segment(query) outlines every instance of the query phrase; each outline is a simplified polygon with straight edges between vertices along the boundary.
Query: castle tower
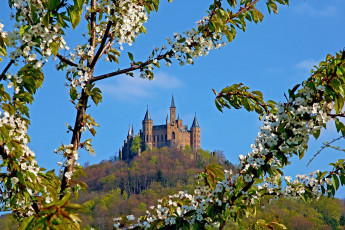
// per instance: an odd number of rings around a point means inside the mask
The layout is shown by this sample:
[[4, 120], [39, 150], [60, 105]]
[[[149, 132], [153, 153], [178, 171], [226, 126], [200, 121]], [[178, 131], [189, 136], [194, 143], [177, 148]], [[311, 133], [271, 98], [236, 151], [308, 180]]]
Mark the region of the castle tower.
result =
[[190, 140], [191, 142], [191, 146], [192, 150], [196, 150], [200, 149], [200, 127], [197, 120], [196, 113], [190, 130], [191, 136]]
[[170, 109], [170, 124], [174, 126], [176, 121], [176, 109], [174, 101], [174, 97], [172, 96], [171, 104]]
[[145, 143], [148, 147], [152, 149], [152, 145], [153, 139], [152, 135], [153, 131], [153, 122], [150, 115], [148, 108], [147, 109], [143, 122], [142, 120], [143, 132], [143, 142], [145, 146]]
[[123, 160], [122, 151], [123, 150], [119, 149], [119, 160]]

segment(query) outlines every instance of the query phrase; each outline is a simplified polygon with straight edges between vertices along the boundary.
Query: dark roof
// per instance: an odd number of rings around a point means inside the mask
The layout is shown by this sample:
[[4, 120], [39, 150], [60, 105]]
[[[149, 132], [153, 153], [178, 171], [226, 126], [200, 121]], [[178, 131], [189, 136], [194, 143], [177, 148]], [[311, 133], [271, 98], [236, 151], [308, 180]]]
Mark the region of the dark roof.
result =
[[196, 115], [195, 115], [192, 126], [191, 125], [192, 129], [194, 127], [200, 127], [198, 123]]
[[152, 120], [149, 112], [149, 111], [148, 107], [145, 115], [144, 120]]
[[170, 108], [177, 108], [175, 106], [173, 94], [172, 97], [171, 104]]
[[166, 129], [167, 128], [166, 125], [156, 125], [152, 127], [154, 128], [152, 129], [156, 129], [154, 130], [159, 129]]

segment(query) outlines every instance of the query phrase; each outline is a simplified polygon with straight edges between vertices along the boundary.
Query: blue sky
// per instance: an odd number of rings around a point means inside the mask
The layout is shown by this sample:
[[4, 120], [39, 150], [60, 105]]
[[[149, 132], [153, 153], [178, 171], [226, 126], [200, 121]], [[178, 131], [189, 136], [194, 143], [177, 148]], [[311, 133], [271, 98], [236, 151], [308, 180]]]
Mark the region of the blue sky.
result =
[[[237, 163], [237, 155], [250, 152], [250, 144], [254, 142], [260, 123], [256, 114], [240, 110], [225, 110], [223, 114], [215, 108], [212, 88], [219, 91], [226, 86], [242, 82], [253, 90], [263, 91], [265, 99], [284, 100], [283, 93], [309, 76], [311, 67], [326, 57], [327, 53], [333, 54], [345, 47], [345, 31], [343, 25], [345, 18], [345, 0], [311, 0], [309, 1], [292, 1], [288, 7], [279, 7], [279, 15], [269, 15], [264, 5], [259, 4], [265, 16], [263, 23], [257, 25], [249, 24], [245, 33], [238, 31], [238, 35], [233, 43], [212, 52], [206, 57], [201, 57], [192, 65], [180, 67], [177, 62], [169, 68], [162, 63], [162, 68], [155, 70], [156, 78], [152, 81], [124, 76], [119, 76], [96, 83], [103, 92], [103, 102], [96, 107], [92, 106], [89, 110], [101, 127], [97, 129], [97, 135], [93, 140], [96, 156], [81, 152], [80, 160], [82, 164], [88, 161], [92, 164], [114, 156], [122, 145], [127, 133], [129, 124], [133, 124], [136, 134], [140, 128], [148, 104], [154, 124], [163, 124], [169, 109], [171, 95], [174, 94], [177, 111], [186, 124], [191, 125], [195, 111], [201, 128], [201, 145], [203, 149], [213, 150], [217, 149], [222, 150], [229, 161]], [[52, 152], [62, 143], [68, 144], [71, 138], [67, 131], [66, 123], [73, 125], [76, 112], [68, 98], [67, 90], [64, 86], [64, 74], [55, 70], [55, 64], [52, 60], [47, 65], [43, 87], [37, 93], [35, 102], [31, 107], [32, 124], [29, 130], [31, 137], [30, 146], [36, 154], [40, 165], [48, 169], [57, 168], [56, 162], [61, 159]], [[163, 0], [159, 12], [151, 15], [147, 25], [147, 35], [140, 36], [132, 47], [125, 46], [123, 64], [118, 65], [101, 62], [94, 74], [103, 74], [121, 68], [128, 67], [126, 51], [132, 52], [137, 60], [146, 60], [154, 46], [166, 45], [166, 37], [171, 37], [175, 31], [181, 33], [195, 26], [195, 22], [205, 16], [209, 1], [201, 0], [176, 0], [169, 4]], [[331, 125], [329, 130], [323, 133], [318, 141], [311, 140], [310, 148], [303, 161], [295, 160], [285, 171], [287, 175], [303, 174], [317, 169], [326, 170], [330, 168], [326, 164], [344, 156], [344, 153], [326, 150], [307, 168], [306, 164], [313, 154], [318, 151], [323, 142], [339, 136]], [[9, 29], [7, 0], [0, 0], [0, 18], [5, 25], [4, 31]], [[83, 28], [79, 28], [66, 39], [72, 48], [79, 40]], [[345, 197], [344, 188], [338, 193], [338, 197]], [[4, 61], [0, 66], [3, 70]], [[90, 135], [83, 135], [86, 139]]]

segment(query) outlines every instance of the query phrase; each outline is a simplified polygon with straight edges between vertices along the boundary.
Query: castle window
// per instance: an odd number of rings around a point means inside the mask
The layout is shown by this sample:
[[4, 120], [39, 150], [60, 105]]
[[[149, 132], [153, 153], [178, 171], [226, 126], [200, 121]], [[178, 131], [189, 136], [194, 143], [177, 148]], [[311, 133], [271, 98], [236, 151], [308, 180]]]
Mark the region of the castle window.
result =
[[167, 135], [165, 135], [165, 140], [167, 140]]
[[175, 139], [175, 132], [172, 132], [172, 139]]
[[157, 135], [157, 142], [159, 142], [159, 135]]
[[153, 142], [157, 141], [156, 140], [156, 136], [153, 136]]
[[163, 142], [164, 141], [163, 136], [162, 134], [161, 136], [161, 142]]

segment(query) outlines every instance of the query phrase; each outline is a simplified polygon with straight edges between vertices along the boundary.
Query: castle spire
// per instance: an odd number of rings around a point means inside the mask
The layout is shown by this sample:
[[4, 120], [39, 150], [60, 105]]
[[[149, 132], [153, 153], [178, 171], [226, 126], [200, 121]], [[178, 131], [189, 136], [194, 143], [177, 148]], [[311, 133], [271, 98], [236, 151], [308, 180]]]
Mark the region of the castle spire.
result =
[[132, 126], [132, 135], [134, 138], [134, 132], [133, 123]]
[[176, 108], [175, 105], [174, 100], [174, 96], [172, 95], [171, 105], [170, 108]]
[[130, 125], [129, 124], [128, 136], [132, 136], [132, 130]]
[[195, 112], [195, 116], [191, 127], [194, 128], [199, 127], [200, 129], [200, 127], [197, 120], [196, 114]]
[[147, 110], [145, 115], [144, 120], [152, 120], [149, 112], [148, 106], [147, 105]]

